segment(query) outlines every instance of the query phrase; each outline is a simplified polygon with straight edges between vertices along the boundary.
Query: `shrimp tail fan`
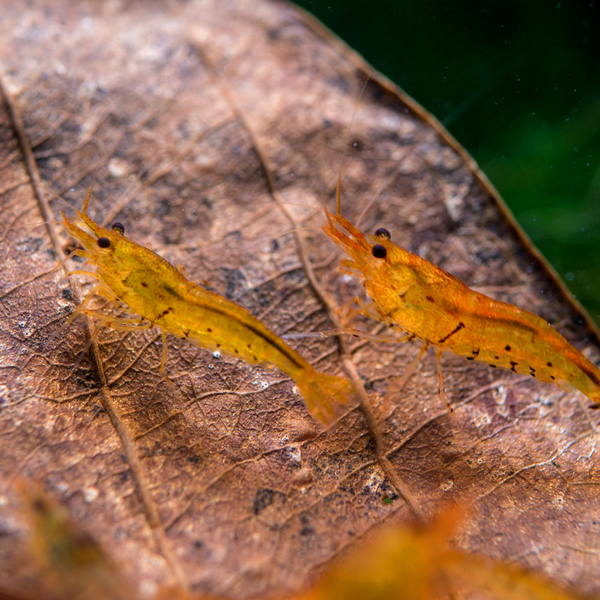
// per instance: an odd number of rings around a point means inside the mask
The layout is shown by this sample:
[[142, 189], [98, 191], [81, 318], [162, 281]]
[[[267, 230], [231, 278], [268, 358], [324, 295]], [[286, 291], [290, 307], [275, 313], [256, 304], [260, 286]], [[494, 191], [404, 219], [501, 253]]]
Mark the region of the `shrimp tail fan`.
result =
[[300, 381], [296, 381], [297, 386], [301, 394], [308, 409], [315, 419], [325, 426], [329, 426], [335, 418], [335, 407], [339, 404], [346, 404], [355, 393], [353, 386], [346, 378], [325, 374], [313, 370], [305, 375]]

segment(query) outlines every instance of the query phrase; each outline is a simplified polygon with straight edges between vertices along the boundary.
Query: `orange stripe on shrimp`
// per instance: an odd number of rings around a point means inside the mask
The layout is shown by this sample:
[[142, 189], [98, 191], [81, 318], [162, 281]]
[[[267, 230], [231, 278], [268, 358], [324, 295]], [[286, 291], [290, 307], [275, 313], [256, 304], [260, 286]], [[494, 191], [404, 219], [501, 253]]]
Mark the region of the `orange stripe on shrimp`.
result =
[[485, 363], [494, 368], [501, 368], [532, 376], [541, 381], [554, 383], [568, 391], [576, 389], [600, 406], [600, 370], [543, 319], [536, 315], [510, 304], [492, 299], [471, 289], [458, 279], [441, 268], [393, 243], [389, 232], [382, 228], [367, 236], [341, 215], [339, 209], [339, 184], [338, 180], [338, 215], [327, 212], [328, 224], [322, 228], [329, 237], [351, 257], [343, 261], [341, 266], [363, 278], [366, 292], [374, 302], [375, 318], [391, 326], [397, 326], [408, 334], [400, 341], [422, 340], [426, 347], [433, 346], [436, 351], [441, 398], [445, 401], [440, 359], [441, 351], [448, 350], [464, 358]]
[[[188, 280], [182, 272], [151, 250], [125, 237], [123, 225], [115, 222], [109, 230], [98, 224], [86, 214], [92, 188], [87, 193], [82, 212], [75, 211], [87, 230], [72, 222], [61, 212], [67, 232], [84, 247], [75, 253], [97, 269], [91, 273], [98, 281], [97, 287], [76, 310], [71, 319], [80, 314], [86, 314], [99, 321], [101, 325], [127, 330], [156, 327], [163, 331], [163, 358], [160, 371], [165, 370], [166, 356], [165, 334], [169, 333], [205, 348], [254, 364], [267, 364], [275, 366], [294, 380], [309, 410], [315, 419], [324, 424], [330, 423], [334, 415], [334, 403], [347, 402], [353, 391], [350, 382], [344, 378], [317, 372], [304, 358], [241, 306]], [[126, 306], [133, 318], [113, 318], [87, 308], [89, 298], [93, 292]]]

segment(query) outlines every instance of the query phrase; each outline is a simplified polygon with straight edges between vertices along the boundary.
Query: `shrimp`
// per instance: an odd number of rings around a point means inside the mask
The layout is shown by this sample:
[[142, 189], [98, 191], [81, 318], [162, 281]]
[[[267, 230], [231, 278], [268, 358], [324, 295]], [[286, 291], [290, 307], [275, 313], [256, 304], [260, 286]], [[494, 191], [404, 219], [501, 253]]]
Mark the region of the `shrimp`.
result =
[[[71, 317], [82, 313], [99, 320], [101, 324], [123, 330], [148, 329], [156, 326], [163, 332], [163, 357], [160, 371], [164, 371], [166, 360], [166, 332], [187, 340], [198, 346], [255, 364], [275, 366], [293, 379], [313, 417], [322, 424], [330, 424], [334, 416], [333, 404], [347, 402], [353, 391], [352, 384], [345, 378], [317, 372], [304, 358], [241, 306], [187, 279], [183, 273], [153, 251], [125, 237], [123, 224], [114, 223], [111, 229], [103, 228], [88, 216], [87, 210], [92, 188], [87, 193], [82, 212], [75, 211], [89, 232], [68, 219], [62, 211], [63, 225], [73, 239], [77, 240], [84, 248], [73, 253], [86, 259], [88, 264], [97, 267], [94, 272], [77, 270], [72, 272], [89, 274], [99, 280], [95, 290], [89, 294]], [[134, 318], [112, 318], [101, 312], [88, 309], [87, 302], [94, 293], [122, 304]]]
[[326, 213], [328, 223], [322, 230], [351, 257], [342, 261], [342, 267], [362, 277], [366, 292], [374, 302], [374, 311], [360, 311], [390, 326], [398, 327], [407, 334], [399, 341], [411, 341], [417, 338], [423, 341], [423, 351], [432, 345], [436, 352], [441, 397], [451, 411], [444, 393], [440, 358], [442, 351], [448, 350], [463, 358], [488, 364], [491, 368], [501, 368], [529, 375], [543, 382], [555, 383], [566, 391], [578, 390], [600, 407], [600, 370], [566, 340], [562, 335], [539, 316], [510, 304], [492, 299], [471, 289], [461, 281], [441, 268], [393, 243], [389, 231], [381, 227], [372, 235], [365, 235], [339, 213], [339, 181], [338, 184], [338, 214]]

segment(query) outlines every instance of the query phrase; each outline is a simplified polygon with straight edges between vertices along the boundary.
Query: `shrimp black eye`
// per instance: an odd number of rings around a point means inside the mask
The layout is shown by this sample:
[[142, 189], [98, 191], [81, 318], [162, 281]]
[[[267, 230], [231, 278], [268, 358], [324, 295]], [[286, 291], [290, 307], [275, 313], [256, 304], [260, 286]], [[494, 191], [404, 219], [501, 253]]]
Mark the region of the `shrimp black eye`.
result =
[[371, 250], [372, 254], [375, 258], [385, 258], [387, 255], [387, 251], [385, 247], [377, 244], [373, 246]]
[[109, 239], [105, 237], [102, 237], [98, 238], [97, 243], [100, 248], [105, 248], [103, 249], [109, 248], [111, 243]]
[[391, 239], [391, 235], [389, 231], [387, 229], [383, 228], [378, 228], [375, 232], [375, 236], [378, 237], [389, 240]]
[[114, 222], [111, 229], [122, 235], [124, 234], [125, 229], [124, 225], [119, 222]]

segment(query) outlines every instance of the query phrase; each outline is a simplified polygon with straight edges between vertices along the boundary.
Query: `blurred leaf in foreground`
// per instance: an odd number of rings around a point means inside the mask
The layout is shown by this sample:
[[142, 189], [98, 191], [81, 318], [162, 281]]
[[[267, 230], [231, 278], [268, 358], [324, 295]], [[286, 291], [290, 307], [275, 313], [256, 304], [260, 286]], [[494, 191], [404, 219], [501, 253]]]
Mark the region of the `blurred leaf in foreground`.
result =
[[31, 568], [37, 575], [39, 586], [39, 598], [51, 598], [55, 600], [110, 600], [117, 600], [133, 597], [131, 590], [124, 584], [119, 573], [95, 540], [77, 524], [72, 521], [65, 508], [52, 498], [36, 483], [23, 480], [17, 485], [25, 504], [25, 517], [31, 529], [29, 545]]
[[445, 512], [429, 527], [391, 526], [381, 527], [368, 542], [364, 543], [332, 566], [316, 586], [296, 600], [420, 600], [472, 598], [491, 600], [575, 600], [583, 597], [568, 592], [547, 579], [507, 563], [471, 555], [453, 548], [451, 538], [458, 525], [460, 510], [455, 508]]
[[[487, 600], [575, 600], [584, 598], [570, 593], [538, 575], [506, 563], [468, 554], [453, 547], [451, 540], [459, 524], [461, 509], [454, 508], [444, 511], [430, 526], [387, 525], [379, 528], [373, 535], [334, 563], [317, 583], [303, 594], [293, 596], [291, 600], [430, 600], [440, 598], [481, 598]], [[19, 488], [26, 505], [27, 520], [31, 528], [30, 550], [33, 567], [40, 573], [39, 598], [102, 600], [136, 597], [96, 541], [73, 522], [64, 508], [46, 494], [39, 485], [29, 482], [20, 482]], [[164, 588], [155, 596], [155, 600], [190, 598], [184, 590]], [[204, 595], [196, 600], [209, 600]]]

